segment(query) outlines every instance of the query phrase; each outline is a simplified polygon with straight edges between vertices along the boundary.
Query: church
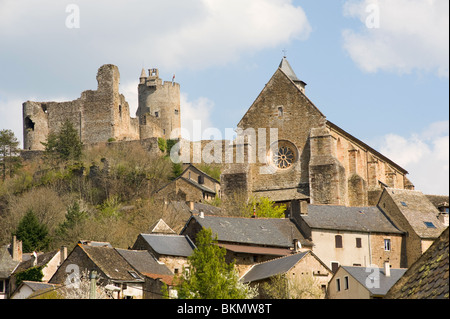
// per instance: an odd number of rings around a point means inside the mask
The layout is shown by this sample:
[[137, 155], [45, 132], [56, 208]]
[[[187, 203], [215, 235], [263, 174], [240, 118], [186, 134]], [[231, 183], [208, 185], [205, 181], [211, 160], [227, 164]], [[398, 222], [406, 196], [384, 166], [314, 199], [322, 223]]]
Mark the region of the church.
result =
[[[247, 139], [240, 145], [236, 141], [230, 146], [236, 150], [240, 147], [244, 148], [247, 155], [262, 145], [255, 145], [255, 140], [259, 142], [266, 140], [267, 150], [267, 163], [255, 162], [247, 160], [243, 163], [232, 163], [226, 164], [221, 177], [221, 190], [224, 197], [229, 197], [237, 193], [258, 197], [267, 197], [276, 202], [289, 204], [293, 200], [305, 201], [312, 204], [355, 206], [371, 206], [376, 205], [384, 187], [413, 190], [414, 186], [406, 176], [409, 172], [371, 147], [328, 120], [320, 110], [306, 95], [306, 83], [298, 78], [285, 56], [284, 56], [278, 68], [237, 125], [241, 132], [255, 131], [256, 139]], [[267, 132], [276, 128], [278, 134], [276, 144], [268, 135], [258, 136], [262, 132]], [[269, 165], [272, 169], [269, 173], [265, 173], [263, 167]]]

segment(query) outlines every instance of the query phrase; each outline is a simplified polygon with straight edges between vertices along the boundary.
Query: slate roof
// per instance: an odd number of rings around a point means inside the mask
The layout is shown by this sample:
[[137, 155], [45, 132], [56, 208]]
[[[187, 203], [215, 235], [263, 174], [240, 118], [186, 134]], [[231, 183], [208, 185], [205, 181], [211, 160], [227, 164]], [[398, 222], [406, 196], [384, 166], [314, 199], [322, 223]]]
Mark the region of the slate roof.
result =
[[[371, 295], [380, 296], [384, 296], [388, 291], [402, 276], [406, 271], [406, 269], [401, 269], [391, 268], [389, 277], [385, 276], [384, 268], [380, 268], [368, 269], [365, 267], [361, 267], [341, 266], [344, 270], [356, 280], [363, 286], [370, 291]], [[374, 287], [369, 288], [366, 282], [368, 278]], [[375, 281], [374, 276], [376, 276], [379, 275], [379, 281]], [[378, 282], [380, 284], [375, 284]]]
[[252, 282], [268, 278], [275, 276], [279, 274], [283, 274], [287, 272], [299, 262], [303, 257], [307, 255], [311, 251], [303, 252], [288, 256], [279, 258], [262, 263], [254, 265], [240, 280], [245, 283]]
[[[119, 249], [116, 248], [116, 251], [137, 271], [141, 274], [148, 277], [156, 279], [159, 278], [163, 279], [163, 282], [170, 283], [172, 278], [174, 274], [169, 270], [165, 264], [159, 262], [147, 251], [143, 251]], [[166, 282], [168, 278], [170, 282]]]
[[[418, 191], [389, 188], [385, 188], [384, 191], [390, 196], [409, 224], [421, 238], [432, 239], [439, 237], [446, 227], [438, 220], [439, 212], [437, 209], [422, 192]], [[425, 222], [432, 222], [435, 227], [433, 229], [426, 226]]]
[[311, 247], [312, 243], [304, 238], [295, 225], [289, 219], [267, 218], [249, 218], [231, 217], [209, 216], [205, 215], [203, 218], [196, 216], [192, 217], [204, 228], [210, 228], [218, 237], [218, 242], [240, 243], [242, 244], [257, 245], [288, 248], [293, 246], [293, 239], [298, 239], [302, 245]]
[[14, 271], [18, 266], [21, 263], [18, 261], [14, 261], [12, 258], [10, 251], [10, 244], [0, 247], [0, 278], [9, 278]]
[[107, 277], [112, 280], [121, 281], [131, 282], [142, 281], [142, 279], [137, 279], [130, 274], [136, 270], [120, 255], [116, 249], [108, 247], [89, 246], [89, 245], [78, 244], [78, 245]]
[[353, 207], [326, 205], [308, 205], [308, 211], [307, 215], [300, 215], [309, 227], [318, 229], [341, 230], [346, 231], [369, 232], [389, 233], [400, 234], [403, 232], [396, 228], [378, 207], [373, 206], [369, 207]]
[[290, 65], [286, 57], [283, 57], [282, 61], [280, 63], [279, 67], [292, 81], [297, 82], [301, 82], [300, 78], [299, 80], [298, 78]]
[[140, 234], [140, 235], [156, 253], [160, 255], [179, 256], [186, 257], [190, 256], [195, 248], [194, 243], [190, 240], [188, 236], [178, 235], [154, 234]]
[[[39, 253], [37, 256], [37, 262], [36, 266], [38, 267], [46, 265], [59, 251], [57, 250], [55, 251], [44, 253]], [[21, 262], [17, 268], [14, 273], [17, 273], [28, 269], [33, 267], [33, 258], [32, 260], [31, 258]]]
[[385, 298], [390, 299], [449, 299], [449, 228], [447, 228], [441, 235], [417, 261], [410, 267], [399, 281], [390, 289]]

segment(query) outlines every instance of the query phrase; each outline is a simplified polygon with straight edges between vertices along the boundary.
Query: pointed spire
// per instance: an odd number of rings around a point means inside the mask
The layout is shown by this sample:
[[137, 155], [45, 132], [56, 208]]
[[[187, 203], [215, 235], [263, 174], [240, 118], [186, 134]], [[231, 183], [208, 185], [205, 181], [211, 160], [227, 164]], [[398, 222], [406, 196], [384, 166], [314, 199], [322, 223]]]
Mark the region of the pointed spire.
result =
[[280, 63], [279, 68], [290, 78], [303, 93], [305, 93], [305, 89], [306, 83], [298, 78], [295, 73], [285, 56], [284, 56]]
[[284, 56], [279, 66], [280, 69], [293, 81], [300, 81], [297, 77], [295, 73], [289, 63], [285, 56]]
[[145, 70], [143, 67], [141, 73], [140, 78], [146, 78], [146, 75]]

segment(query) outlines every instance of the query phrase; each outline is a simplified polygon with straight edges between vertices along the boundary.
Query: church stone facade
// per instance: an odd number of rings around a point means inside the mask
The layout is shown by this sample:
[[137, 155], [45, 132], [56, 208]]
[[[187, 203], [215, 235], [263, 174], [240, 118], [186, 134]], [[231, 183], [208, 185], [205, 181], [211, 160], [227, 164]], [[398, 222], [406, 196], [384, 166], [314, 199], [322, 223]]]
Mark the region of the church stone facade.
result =
[[[239, 123], [237, 127], [244, 131], [253, 128], [257, 136], [255, 141], [260, 141], [258, 128], [265, 128], [267, 133], [272, 128], [278, 129], [278, 145], [276, 150], [270, 149], [270, 142], [269, 134], [265, 134], [268, 163], [257, 163], [227, 164], [221, 178], [222, 193], [226, 196], [238, 192], [243, 192], [250, 196], [266, 196], [277, 202], [289, 202], [293, 200], [304, 200], [314, 204], [357, 206], [376, 205], [379, 197], [384, 186], [406, 189], [415, 189], [406, 176], [407, 171], [375, 150], [326, 119], [325, 115], [309, 100], [305, 93], [306, 83], [298, 79], [287, 60], [283, 58], [279, 67]], [[260, 148], [262, 145], [253, 145], [247, 140], [244, 146], [249, 154], [252, 148]], [[274, 173], [263, 173], [263, 165], [273, 165]], [[237, 148], [236, 144], [231, 147]]]

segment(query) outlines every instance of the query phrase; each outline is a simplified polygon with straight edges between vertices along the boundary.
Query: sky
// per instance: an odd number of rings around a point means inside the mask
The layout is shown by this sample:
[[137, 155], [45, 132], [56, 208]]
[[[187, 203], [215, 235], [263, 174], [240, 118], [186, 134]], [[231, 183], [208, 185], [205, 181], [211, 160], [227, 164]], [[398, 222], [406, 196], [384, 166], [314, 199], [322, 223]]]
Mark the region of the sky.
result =
[[274, 73], [284, 54], [299, 78], [307, 83], [306, 94], [329, 120], [408, 170], [410, 179], [417, 189], [427, 194], [449, 195], [449, 0], [169, 0], [165, 1], [127, 0], [0, 0], [0, 129], [11, 129], [22, 142], [22, 103], [26, 101], [69, 101], [79, 98], [82, 91], [97, 89], [96, 74], [100, 65], [112, 63], [118, 66], [121, 74], [120, 90], [129, 102], [133, 118], [137, 105], [137, 86], [141, 69], [158, 68], [163, 80], [180, 82], [182, 126], [190, 130], [194, 120], [201, 120], [202, 128], [215, 127], [225, 134], [225, 128], [234, 128]]

